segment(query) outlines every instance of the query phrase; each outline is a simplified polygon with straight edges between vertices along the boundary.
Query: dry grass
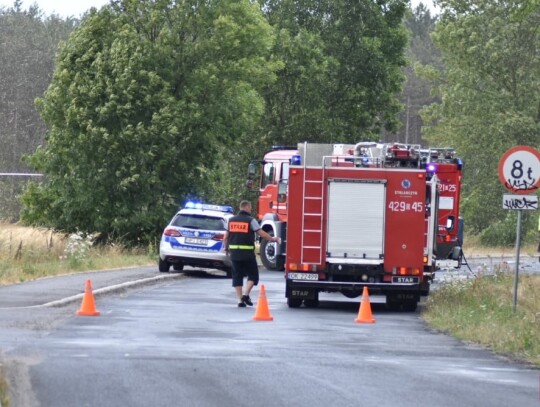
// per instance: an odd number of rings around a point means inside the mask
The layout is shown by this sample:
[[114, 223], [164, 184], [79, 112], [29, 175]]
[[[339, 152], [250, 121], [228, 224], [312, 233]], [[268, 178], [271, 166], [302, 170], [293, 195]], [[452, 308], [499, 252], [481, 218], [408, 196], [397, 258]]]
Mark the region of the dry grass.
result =
[[[474, 236], [466, 236], [464, 240], [463, 250], [466, 256], [470, 258], [477, 256], [509, 257], [515, 257], [516, 251], [515, 244], [506, 246], [490, 247], [482, 246], [479, 242], [479, 238]], [[537, 256], [537, 243], [522, 244], [520, 250], [520, 255]]]
[[518, 283], [517, 306], [514, 312], [513, 295], [514, 273], [504, 266], [495, 275], [479, 277], [475, 279], [447, 284], [429, 296], [423, 317], [431, 326], [464, 340], [482, 344], [496, 352], [540, 366], [540, 287], [540, 277], [533, 275], [520, 275]]
[[0, 285], [4, 285], [27, 281], [43, 277], [92, 270], [99, 270], [131, 266], [155, 264], [155, 256], [150, 249], [128, 250], [120, 245], [110, 245], [106, 247], [95, 247], [89, 244], [78, 249], [73, 247], [73, 239], [66, 235], [47, 229], [25, 227], [18, 225], [4, 223], [0, 225]]
[[[22, 226], [16, 224], [0, 223], [0, 256], [4, 258], [9, 257], [15, 258], [27, 250], [49, 253], [53, 255], [60, 256], [64, 251], [67, 238], [65, 234], [55, 232], [52, 230], [44, 228], [33, 228]], [[16, 253], [19, 249], [20, 254]]]

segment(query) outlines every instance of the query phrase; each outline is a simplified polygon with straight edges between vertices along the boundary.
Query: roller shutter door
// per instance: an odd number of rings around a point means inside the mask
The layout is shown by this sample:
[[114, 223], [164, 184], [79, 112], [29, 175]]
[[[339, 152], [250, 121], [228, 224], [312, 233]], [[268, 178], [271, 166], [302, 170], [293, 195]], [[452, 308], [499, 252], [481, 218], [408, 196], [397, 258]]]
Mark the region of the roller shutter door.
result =
[[328, 238], [327, 245], [329, 257], [336, 258], [355, 258], [380, 259], [384, 251], [384, 230], [385, 196], [386, 189], [384, 183], [368, 181], [333, 180], [329, 183], [328, 218]]

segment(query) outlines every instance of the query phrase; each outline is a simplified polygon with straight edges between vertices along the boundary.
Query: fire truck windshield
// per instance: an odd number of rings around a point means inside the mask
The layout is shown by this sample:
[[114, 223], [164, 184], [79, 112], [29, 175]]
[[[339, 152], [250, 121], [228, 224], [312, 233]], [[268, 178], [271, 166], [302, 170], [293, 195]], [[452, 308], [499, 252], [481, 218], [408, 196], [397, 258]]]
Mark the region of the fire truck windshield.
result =
[[275, 173], [274, 164], [269, 162], [264, 164], [261, 179], [261, 188], [263, 188], [268, 185], [276, 183], [274, 181], [274, 171]]

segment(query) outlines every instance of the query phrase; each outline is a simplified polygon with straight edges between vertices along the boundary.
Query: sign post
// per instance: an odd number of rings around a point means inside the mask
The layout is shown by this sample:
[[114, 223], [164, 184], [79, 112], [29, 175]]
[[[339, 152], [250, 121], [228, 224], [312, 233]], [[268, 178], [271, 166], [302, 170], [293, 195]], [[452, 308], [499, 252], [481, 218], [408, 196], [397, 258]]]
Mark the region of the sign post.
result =
[[534, 210], [538, 209], [538, 195], [531, 196], [530, 194], [538, 190], [540, 186], [540, 152], [533, 148], [528, 146], [517, 146], [510, 149], [501, 157], [498, 168], [499, 178], [504, 187], [512, 193], [503, 195], [503, 208], [508, 209], [514, 209], [518, 210], [518, 214], [516, 234], [516, 261], [514, 281], [513, 304], [513, 310], [516, 311], [518, 286], [520, 251], [521, 240], [522, 210]]

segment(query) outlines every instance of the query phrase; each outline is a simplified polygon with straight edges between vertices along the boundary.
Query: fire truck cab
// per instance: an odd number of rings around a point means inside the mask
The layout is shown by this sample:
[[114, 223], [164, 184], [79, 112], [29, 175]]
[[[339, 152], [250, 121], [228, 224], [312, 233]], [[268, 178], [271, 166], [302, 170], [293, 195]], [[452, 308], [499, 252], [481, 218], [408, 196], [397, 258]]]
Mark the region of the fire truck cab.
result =
[[[292, 158], [297, 152], [297, 147], [274, 146], [264, 157], [264, 161], [251, 161], [248, 170], [248, 180], [247, 185], [249, 189], [254, 188], [257, 175], [259, 175], [257, 217], [263, 230], [273, 236], [279, 236], [285, 242], [286, 228], [288, 216], [287, 200], [288, 188], [289, 168]], [[284, 243], [279, 244], [261, 239], [260, 244], [260, 257], [265, 269], [283, 271], [285, 259], [284, 255], [285, 251]]]

